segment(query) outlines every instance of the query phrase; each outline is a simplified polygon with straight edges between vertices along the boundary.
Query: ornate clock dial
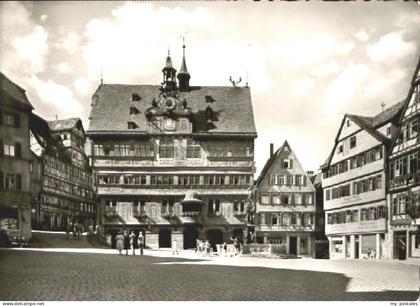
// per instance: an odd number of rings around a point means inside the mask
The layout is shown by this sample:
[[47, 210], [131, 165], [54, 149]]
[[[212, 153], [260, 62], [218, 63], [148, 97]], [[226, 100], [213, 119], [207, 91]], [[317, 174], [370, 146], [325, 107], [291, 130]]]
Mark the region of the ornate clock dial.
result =
[[176, 104], [175, 100], [171, 98], [167, 98], [163, 101], [163, 105], [166, 110], [173, 110], [175, 108]]

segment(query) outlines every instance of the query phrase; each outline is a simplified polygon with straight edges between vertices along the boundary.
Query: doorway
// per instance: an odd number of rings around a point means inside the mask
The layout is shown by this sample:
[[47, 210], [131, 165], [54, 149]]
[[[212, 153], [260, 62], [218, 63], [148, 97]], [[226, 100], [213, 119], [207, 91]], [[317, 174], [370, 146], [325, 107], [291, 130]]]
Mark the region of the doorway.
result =
[[161, 229], [159, 232], [159, 248], [170, 248], [171, 246], [171, 230], [169, 229]]
[[217, 249], [216, 245], [218, 244], [222, 244], [224, 242], [223, 238], [223, 234], [222, 230], [218, 229], [209, 229], [207, 233], [207, 238], [214, 251], [217, 251]]
[[297, 255], [297, 237], [290, 237], [289, 242], [289, 254]]
[[355, 241], [355, 259], [359, 259], [359, 241]]
[[183, 233], [183, 241], [184, 239], [183, 245], [184, 249], [192, 249], [196, 247], [196, 239], [198, 239], [198, 232], [195, 226], [193, 225], [189, 225], [185, 227]]
[[406, 241], [406, 237], [397, 237], [397, 249], [398, 259], [401, 260], [406, 260]]

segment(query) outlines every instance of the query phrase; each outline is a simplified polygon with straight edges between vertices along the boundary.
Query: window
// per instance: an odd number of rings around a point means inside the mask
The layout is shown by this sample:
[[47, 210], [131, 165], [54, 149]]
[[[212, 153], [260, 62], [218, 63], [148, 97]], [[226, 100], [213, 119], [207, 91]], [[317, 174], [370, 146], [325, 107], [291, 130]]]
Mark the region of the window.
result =
[[346, 124], [348, 128], [351, 124], [351, 123], [350, 119], [347, 119]]
[[279, 185], [286, 185], [286, 177], [284, 175], [280, 175], [279, 178]]
[[295, 185], [299, 186], [303, 185], [303, 179], [302, 175], [296, 175], [295, 178]]
[[280, 204], [280, 198], [279, 194], [272, 194], [272, 204]]
[[201, 148], [199, 144], [199, 143], [192, 139], [187, 139], [187, 158], [200, 158], [201, 156]]
[[[5, 189], [14, 190], [21, 190], [21, 183], [22, 183], [20, 174], [14, 174], [6, 173], [4, 176], [4, 187]], [[2, 178], [0, 175], [0, 179]]]
[[161, 138], [160, 141], [159, 152], [160, 158], [174, 158], [174, 143], [172, 138]]
[[350, 139], [350, 148], [352, 148], [356, 147], [356, 136], [352, 136]]
[[6, 113], [4, 115], [4, 124], [9, 126], [13, 126], [17, 128], [21, 127], [20, 126], [20, 118], [18, 114], [14, 114]]
[[220, 213], [220, 200], [218, 199], [209, 199], [208, 205], [208, 209], [209, 213]]
[[130, 129], [134, 129], [138, 128], [138, 125], [134, 122], [131, 121], [127, 122], [127, 128]]
[[330, 197], [330, 193], [331, 195], [330, 189], [326, 190], [325, 189], [325, 194], [326, 200], [330, 200], [331, 198]]
[[15, 145], [13, 144], [6, 144], [5, 142], [4, 147], [4, 155], [14, 157], [15, 155]]
[[387, 127], [386, 131], [386, 135], [388, 136], [391, 135], [391, 127]]
[[313, 204], [313, 198], [312, 194], [305, 194], [304, 199], [304, 204], [311, 204], [309, 205]]
[[302, 195], [300, 194], [295, 194], [294, 197], [295, 204], [302, 204]]
[[141, 96], [140, 98], [139, 94], [135, 93], [132, 93], [132, 101], [140, 101], [141, 100]]
[[273, 215], [272, 218], [272, 225], [277, 225], [278, 224], [278, 220], [277, 215]]
[[269, 199], [268, 194], [261, 194], [261, 203], [264, 204], [269, 204]]
[[283, 168], [291, 168], [291, 160], [287, 159], [284, 159], [282, 165], [283, 163]]
[[290, 204], [291, 204], [291, 202], [289, 196], [290, 195], [281, 195], [281, 200], [282, 204], [287, 204], [285, 205]]
[[338, 146], [337, 150], [337, 154], [339, 154], [343, 152], [343, 145], [342, 144]]
[[130, 108], [130, 115], [137, 114], [140, 112], [137, 108], [138, 107], [132, 106]]

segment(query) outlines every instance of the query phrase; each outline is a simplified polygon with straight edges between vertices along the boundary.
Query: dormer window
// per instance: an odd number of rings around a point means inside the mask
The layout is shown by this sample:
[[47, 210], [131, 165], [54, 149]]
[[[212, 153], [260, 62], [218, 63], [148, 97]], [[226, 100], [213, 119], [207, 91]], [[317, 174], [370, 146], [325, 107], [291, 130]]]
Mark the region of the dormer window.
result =
[[139, 94], [135, 93], [132, 93], [132, 101], [140, 101], [141, 100], [141, 96], [140, 98]]
[[138, 107], [132, 106], [130, 108], [130, 115], [137, 114], [140, 112], [137, 108]]
[[211, 103], [215, 101], [211, 95], [207, 95], [206, 94], [205, 99], [207, 103]]
[[135, 122], [129, 121], [128, 124], [128, 129], [134, 129], [138, 128], [138, 126]]

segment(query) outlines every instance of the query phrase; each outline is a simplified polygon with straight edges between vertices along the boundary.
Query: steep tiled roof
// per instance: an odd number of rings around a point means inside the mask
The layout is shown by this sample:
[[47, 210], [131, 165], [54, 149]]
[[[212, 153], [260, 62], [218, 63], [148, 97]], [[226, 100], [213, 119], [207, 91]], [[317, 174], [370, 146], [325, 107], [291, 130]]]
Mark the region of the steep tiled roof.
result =
[[[88, 131], [89, 133], [113, 131], [114, 132], [147, 132], [147, 120], [145, 114], [146, 110], [151, 107], [151, 103], [153, 99], [159, 100], [159, 90], [160, 86], [150, 85], [103, 84], [99, 86], [95, 94], [95, 98], [90, 115], [90, 123]], [[190, 92], [179, 92], [179, 101], [186, 99], [187, 105], [193, 113], [192, 117], [194, 122], [196, 123], [193, 132], [202, 132], [196, 128], [203, 125], [204, 116], [204, 112], [208, 104], [205, 97], [210, 95], [215, 101], [210, 105], [217, 117], [213, 124], [216, 127], [205, 132], [211, 134], [225, 133], [256, 134], [250, 90], [249, 88], [239, 87], [209, 86], [200, 87], [190, 87]], [[130, 115], [129, 108], [133, 103], [140, 112], [135, 115]], [[128, 130], [127, 121], [133, 122], [139, 127], [134, 130]], [[132, 93], [136, 93], [141, 97], [141, 101], [132, 101]]]
[[69, 118], [67, 119], [62, 119], [58, 120], [48, 121], [48, 123], [50, 130], [54, 132], [58, 131], [69, 130], [75, 127], [75, 125], [82, 119], [76, 118]]
[[372, 118], [372, 126], [374, 127], [378, 127], [394, 119], [395, 117], [396, 116], [400, 114], [404, 105], [405, 101], [406, 100], [403, 100], [399, 102], [379, 113]]
[[33, 109], [33, 107], [29, 101], [25, 93], [25, 90], [23, 89], [19, 86], [6, 77], [1, 71], [0, 74], [0, 91], [1, 93], [5, 93], [11, 97], [18, 102], [19, 102], [24, 105]]

